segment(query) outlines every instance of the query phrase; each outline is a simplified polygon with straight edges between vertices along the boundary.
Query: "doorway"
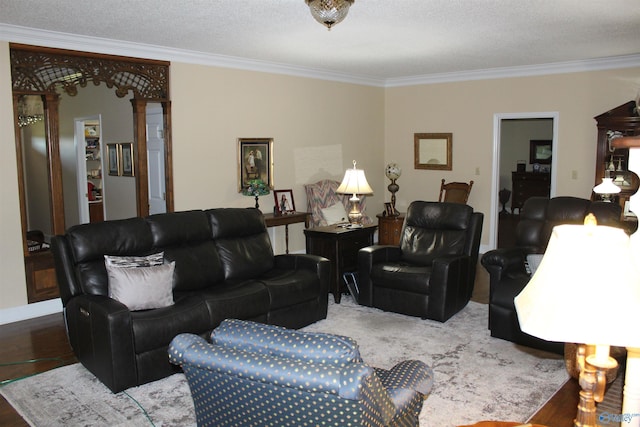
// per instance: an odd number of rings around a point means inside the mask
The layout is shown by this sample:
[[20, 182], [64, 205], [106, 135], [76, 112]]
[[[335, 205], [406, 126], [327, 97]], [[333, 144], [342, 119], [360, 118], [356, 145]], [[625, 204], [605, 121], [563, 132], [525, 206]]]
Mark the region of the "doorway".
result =
[[103, 178], [104, 165], [103, 161], [105, 153], [103, 148], [101, 115], [74, 119], [74, 138], [76, 150], [77, 166], [76, 170], [79, 223], [99, 222], [104, 220], [105, 214]]
[[148, 104], [146, 120], [147, 126], [147, 142], [148, 176], [149, 200], [149, 215], [157, 214], [166, 212], [166, 197], [165, 178], [164, 174], [165, 168], [165, 149], [164, 142], [165, 136], [162, 109], [161, 105], [157, 104]]
[[[529, 160], [530, 140], [551, 140], [552, 149], [551, 160], [549, 167], [549, 176], [550, 182], [549, 197], [553, 197], [556, 193], [557, 158], [558, 140], [558, 128], [559, 112], [533, 112], [531, 113], [499, 113], [494, 115], [494, 138], [493, 161], [492, 190], [492, 200], [490, 218], [490, 238], [489, 245], [492, 249], [498, 247], [498, 234], [500, 223], [500, 216], [503, 206], [500, 202], [500, 191], [505, 188], [511, 188], [511, 172], [517, 169], [516, 163], [520, 160], [524, 160], [527, 169], [533, 167]], [[522, 124], [522, 131], [518, 139], [525, 142], [519, 142], [519, 146], [514, 146], [514, 139], [506, 140], [506, 136], [518, 134], [518, 124]], [[515, 222], [511, 221], [510, 227], [515, 227]]]

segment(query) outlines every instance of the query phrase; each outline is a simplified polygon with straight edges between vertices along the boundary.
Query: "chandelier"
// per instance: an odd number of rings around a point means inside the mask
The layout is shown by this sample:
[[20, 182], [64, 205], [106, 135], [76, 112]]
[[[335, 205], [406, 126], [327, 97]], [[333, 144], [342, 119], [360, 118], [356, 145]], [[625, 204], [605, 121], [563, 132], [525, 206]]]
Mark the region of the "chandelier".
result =
[[354, 1], [355, 0], [305, 0], [310, 9], [311, 13], [315, 20], [324, 25], [330, 30], [332, 26], [341, 22], [347, 15], [349, 8]]
[[21, 95], [18, 100], [18, 123], [20, 127], [27, 126], [43, 120], [44, 116], [43, 106], [41, 98], [39, 95]]

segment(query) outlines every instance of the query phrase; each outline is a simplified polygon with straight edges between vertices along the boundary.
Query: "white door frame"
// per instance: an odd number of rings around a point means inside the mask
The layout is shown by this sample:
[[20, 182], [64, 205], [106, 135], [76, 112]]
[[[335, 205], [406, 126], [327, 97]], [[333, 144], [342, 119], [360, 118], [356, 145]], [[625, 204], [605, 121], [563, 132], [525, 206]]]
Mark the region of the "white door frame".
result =
[[494, 114], [494, 128], [492, 184], [491, 197], [490, 226], [490, 230], [489, 249], [495, 249], [497, 245], [498, 222], [499, 216], [499, 201], [498, 197], [500, 182], [500, 160], [501, 138], [501, 128], [502, 120], [509, 119], [553, 119], [552, 155], [550, 193], [550, 197], [554, 197], [556, 193], [557, 165], [558, 159], [557, 153], [558, 147], [559, 112], [530, 112], [528, 113], [498, 113]]
[[[77, 191], [77, 195], [79, 214], [79, 224], [90, 223], [89, 205], [87, 181], [86, 154], [85, 146], [86, 144], [84, 131], [85, 121], [98, 121], [100, 124], [99, 128], [100, 130], [99, 138], [100, 146], [100, 158], [102, 173], [104, 174], [104, 164], [103, 160], [105, 152], [103, 148], [102, 129], [101, 114], [78, 118], [74, 118], [74, 138], [76, 149], [76, 159], [77, 165], [76, 169]], [[103, 193], [103, 212], [105, 209], [105, 199]], [[103, 177], [103, 186], [102, 191], [104, 192], [104, 175]]]
[[[157, 115], [162, 118], [163, 109], [160, 104], [149, 103], [146, 113], [146, 117], [147, 157], [148, 196], [149, 212], [150, 214], [166, 212], [166, 192], [165, 179], [166, 166], [164, 163], [166, 147], [165, 140], [165, 133], [164, 124], [161, 119], [162, 129], [150, 129], [149, 125], [150, 121], [150, 116]], [[161, 167], [156, 169], [152, 163], [153, 157], [151, 153], [150, 135], [155, 135], [155, 138], [162, 141], [162, 146]], [[155, 200], [153, 188], [159, 189], [161, 194], [156, 194]], [[152, 124], [156, 121], [151, 120]], [[161, 135], [157, 134], [160, 130]], [[162, 198], [162, 202], [158, 201]]]

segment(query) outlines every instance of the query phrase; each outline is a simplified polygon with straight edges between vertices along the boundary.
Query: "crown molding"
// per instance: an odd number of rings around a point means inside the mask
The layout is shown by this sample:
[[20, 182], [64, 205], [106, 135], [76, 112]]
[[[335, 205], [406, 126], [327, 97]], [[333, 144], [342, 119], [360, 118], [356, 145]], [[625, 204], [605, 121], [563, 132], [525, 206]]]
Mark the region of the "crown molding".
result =
[[455, 72], [426, 75], [395, 78], [385, 80], [385, 87], [395, 87], [453, 82], [479, 80], [534, 76], [594, 71], [625, 68], [640, 67], [640, 54], [632, 55], [564, 62], [526, 66], [496, 68], [490, 69]]
[[214, 54], [140, 43], [51, 31], [5, 24], [0, 23], [0, 40], [16, 43], [47, 47], [114, 55], [169, 61], [236, 69], [311, 78], [363, 85], [383, 87], [385, 83], [384, 79], [378, 79], [310, 68], [244, 58]]
[[0, 23], [0, 40], [31, 45], [116, 55], [169, 61], [286, 75], [378, 87], [396, 87], [465, 81], [519, 77], [592, 71], [621, 68], [640, 67], [640, 54], [633, 55], [515, 67], [508, 67], [382, 79], [277, 63], [166, 47], [139, 43], [37, 29]]

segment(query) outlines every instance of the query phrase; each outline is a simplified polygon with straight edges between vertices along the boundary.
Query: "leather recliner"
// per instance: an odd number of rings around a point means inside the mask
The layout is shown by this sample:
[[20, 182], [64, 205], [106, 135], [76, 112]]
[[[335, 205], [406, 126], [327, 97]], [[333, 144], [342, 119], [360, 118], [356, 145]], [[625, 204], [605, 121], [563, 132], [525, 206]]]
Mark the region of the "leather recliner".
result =
[[546, 248], [554, 226], [564, 224], [582, 224], [586, 215], [592, 212], [596, 217], [599, 225], [620, 226], [621, 207], [616, 203], [595, 202], [585, 199], [565, 196], [552, 198], [540, 197], [531, 197], [525, 201], [515, 233], [516, 246], [512, 248], [502, 248], [486, 252], [481, 259], [481, 263], [488, 272], [490, 279], [489, 315], [488, 324], [492, 336], [523, 345], [562, 354], [564, 343], [546, 341], [522, 332], [520, 328], [514, 304], [514, 299], [528, 283], [531, 277], [526, 266], [526, 257], [530, 254], [543, 254]]
[[399, 246], [374, 245], [360, 250], [358, 256], [359, 303], [388, 311], [444, 322], [467, 305], [473, 292], [483, 219], [483, 214], [476, 212], [468, 205], [444, 202], [413, 201], [408, 208], [401, 233]]

